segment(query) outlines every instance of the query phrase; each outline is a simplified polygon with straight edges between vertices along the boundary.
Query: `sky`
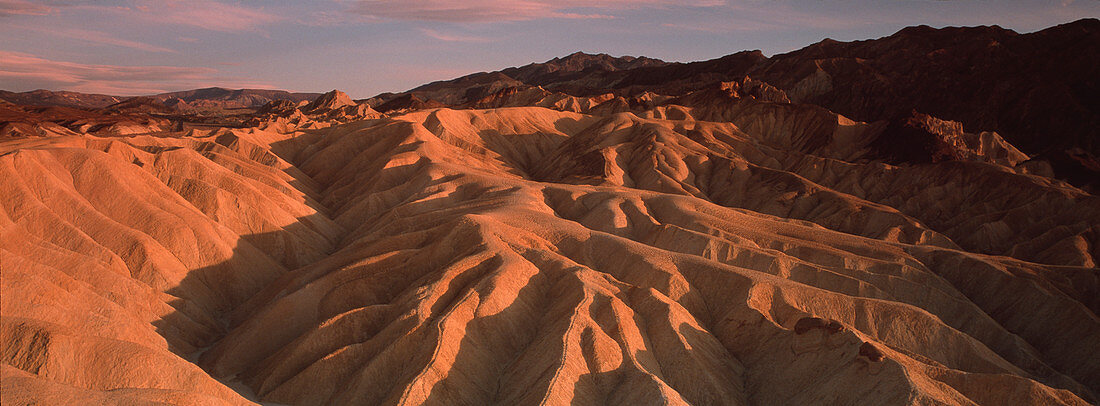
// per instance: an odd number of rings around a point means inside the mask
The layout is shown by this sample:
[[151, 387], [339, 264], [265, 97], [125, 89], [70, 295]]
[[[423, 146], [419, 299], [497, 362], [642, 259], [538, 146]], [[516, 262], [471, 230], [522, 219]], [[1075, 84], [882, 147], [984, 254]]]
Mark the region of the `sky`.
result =
[[407, 90], [424, 83], [547, 60], [577, 51], [650, 57], [683, 62], [711, 59], [743, 50], [762, 50], [767, 56], [791, 51], [827, 38], [845, 41], [883, 37], [909, 25], [952, 26], [995, 25], [1025, 33], [1087, 17], [1100, 17], [1100, 0], [1035, 1], [1031, 0], [966, 1], [776, 0], [319, 0], [301, 1], [279, 0], [0, 0], [0, 90], [18, 91], [43, 89], [130, 96], [215, 86], [317, 92], [339, 89], [358, 99], [384, 92]]

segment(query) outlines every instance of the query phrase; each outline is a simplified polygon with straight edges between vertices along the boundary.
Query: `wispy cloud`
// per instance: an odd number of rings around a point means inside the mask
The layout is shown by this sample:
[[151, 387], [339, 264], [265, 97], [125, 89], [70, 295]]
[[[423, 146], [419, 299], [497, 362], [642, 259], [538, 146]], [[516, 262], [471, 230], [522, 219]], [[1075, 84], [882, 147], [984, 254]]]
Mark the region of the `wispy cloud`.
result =
[[493, 39], [482, 37], [472, 36], [449, 33], [443, 33], [432, 29], [422, 28], [419, 30], [428, 37], [447, 42], [491, 42]]
[[25, 89], [42, 88], [119, 95], [135, 95], [159, 93], [169, 91], [212, 86], [259, 88], [270, 88], [271, 86], [245, 79], [221, 76], [216, 69], [201, 67], [160, 66], [131, 66], [88, 64], [52, 60], [25, 53], [0, 51], [0, 88], [11, 89]]
[[338, 6], [333, 6], [333, 10], [318, 10], [300, 15], [295, 21], [299, 24], [314, 27], [325, 27], [364, 23], [380, 20], [379, 18], [366, 14], [348, 11], [351, 7], [340, 2]]
[[423, 0], [419, 1], [399, 0], [362, 0], [351, 10], [362, 14], [386, 19], [449, 22], [479, 22], [518, 21], [548, 18], [583, 19], [605, 19], [614, 17], [607, 11], [631, 9], [661, 7], [702, 7], [722, 5], [724, 1], [714, 0], [676, 1], [672, 0], [596, 0], [590, 1], [568, 0], [467, 0]]
[[282, 16], [265, 11], [261, 8], [213, 0], [129, 0], [117, 2], [109, 2], [89, 0], [0, 0], [0, 17], [23, 16], [42, 16], [64, 10], [74, 10], [79, 13], [89, 12], [117, 16], [127, 23], [163, 24], [189, 26], [219, 32], [234, 32], [257, 31], [263, 26], [287, 19]]
[[54, 33], [67, 37], [100, 44], [124, 47], [143, 51], [172, 53], [176, 52], [175, 50], [146, 43], [115, 37], [103, 32], [75, 29], [55, 30]]
[[282, 16], [270, 13], [261, 9], [209, 0], [135, 0], [125, 6], [112, 6], [96, 3], [86, 4], [79, 7], [81, 9], [118, 15], [129, 21], [151, 24], [162, 24], [188, 26], [217, 32], [236, 32], [259, 31], [263, 26], [284, 20]]
[[58, 37], [73, 40], [82, 41], [95, 44], [115, 46], [150, 52], [174, 53], [176, 51], [172, 49], [138, 41], [118, 37], [104, 32], [72, 28], [46, 27], [35, 25], [28, 25], [19, 24], [9, 26], [9, 28], [14, 28], [26, 32], [34, 32], [40, 35]]
[[0, 0], [0, 17], [8, 17], [18, 15], [45, 15], [49, 13], [53, 10], [51, 6], [37, 2], [32, 2], [24, 0]]
[[159, 2], [150, 9], [144, 10], [152, 19], [182, 25], [188, 25], [214, 31], [229, 32], [248, 31], [255, 30], [264, 25], [280, 21], [282, 17], [258, 9], [206, 0], [188, 0], [186, 1], [175, 1]]

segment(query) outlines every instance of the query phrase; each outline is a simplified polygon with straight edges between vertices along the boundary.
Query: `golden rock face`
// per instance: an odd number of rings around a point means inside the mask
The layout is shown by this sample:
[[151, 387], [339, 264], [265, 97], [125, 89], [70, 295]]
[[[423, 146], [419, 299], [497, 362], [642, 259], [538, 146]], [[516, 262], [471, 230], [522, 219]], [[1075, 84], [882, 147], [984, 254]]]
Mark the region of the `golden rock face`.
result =
[[681, 404], [947, 403], [952, 404], [1085, 404], [1094, 399], [1100, 376], [1096, 246], [1100, 205], [1095, 197], [1056, 180], [1024, 173], [1002, 162], [960, 161], [894, 166], [869, 159], [869, 146], [885, 126], [855, 122], [810, 106], [755, 101], [705, 113], [728, 121], [697, 121], [698, 108], [681, 107], [679, 120], [664, 118], [674, 105], [647, 110], [585, 114], [533, 107], [468, 110], [432, 109], [355, 121], [317, 117], [274, 118], [253, 128], [151, 133], [126, 137], [83, 134], [6, 139], [0, 161], [3, 372], [3, 402], [245, 404], [256, 400], [288, 404]]

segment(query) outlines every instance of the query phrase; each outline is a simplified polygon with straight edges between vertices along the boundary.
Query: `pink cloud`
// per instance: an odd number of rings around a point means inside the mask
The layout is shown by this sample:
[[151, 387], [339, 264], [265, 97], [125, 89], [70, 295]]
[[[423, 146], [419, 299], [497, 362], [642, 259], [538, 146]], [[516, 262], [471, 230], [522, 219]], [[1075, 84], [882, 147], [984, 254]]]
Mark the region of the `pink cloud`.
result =
[[605, 19], [614, 17], [605, 13], [601, 14], [577, 12], [583, 10], [617, 10], [660, 7], [705, 7], [721, 5], [723, 1], [713, 0], [678, 1], [670, 0], [598, 0], [591, 1], [565, 0], [556, 1], [550, 0], [423, 0], [419, 1], [401, 0], [361, 0], [352, 10], [357, 13], [386, 19], [452, 22], [479, 22], [518, 21], [549, 18], [584, 19]]
[[172, 53], [176, 52], [175, 50], [146, 43], [115, 37], [105, 33], [94, 31], [75, 29], [67, 29], [63, 30], [54, 30], [53, 32], [67, 37], [100, 44], [111, 45], [151, 52], [161, 52]]
[[151, 15], [152, 19], [182, 25], [189, 25], [209, 30], [227, 32], [255, 30], [260, 26], [280, 21], [281, 17], [256, 9], [206, 0], [188, 0], [186, 1], [167, 1], [157, 5]]
[[47, 5], [41, 4], [41, 2], [35, 3], [24, 0], [0, 0], [0, 17], [5, 17], [17, 15], [44, 15], [50, 13], [53, 9]]
[[119, 95], [135, 95], [159, 93], [169, 91], [215, 86], [238, 88], [271, 88], [271, 86], [239, 78], [226, 77], [219, 75], [217, 70], [203, 67], [157, 66], [132, 66], [85, 64], [51, 60], [24, 53], [0, 51], [0, 88], [22, 90], [38, 88]]
[[128, 20], [153, 24], [164, 24], [188, 26], [219, 32], [234, 32], [257, 31], [263, 26], [283, 20], [283, 17], [255, 8], [209, 0], [134, 0], [131, 6], [116, 7], [91, 3], [80, 7], [84, 9], [116, 14]]
[[40, 35], [46, 35], [87, 42], [96, 44], [116, 46], [150, 52], [157, 52], [172, 53], [176, 52], [175, 50], [138, 41], [127, 39], [117, 37], [103, 32], [73, 28], [47, 27], [40, 25], [9, 25], [9, 28], [13, 28], [21, 31], [38, 33]]
[[296, 22], [303, 25], [317, 27], [323, 27], [362, 23], [374, 21], [379, 19], [369, 15], [347, 11], [344, 5], [344, 9], [312, 11], [298, 17]]
[[20, 15], [46, 15], [62, 9], [89, 11], [112, 14], [122, 17], [128, 22], [190, 26], [213, 31], [232, 32], [257, 31], [262, 26], [285, 20], [282, 16], [270, 13], [258, 8], [212, 0], [129, 0], [120, 5], [91, 0], [0, 0], [0, 17]]

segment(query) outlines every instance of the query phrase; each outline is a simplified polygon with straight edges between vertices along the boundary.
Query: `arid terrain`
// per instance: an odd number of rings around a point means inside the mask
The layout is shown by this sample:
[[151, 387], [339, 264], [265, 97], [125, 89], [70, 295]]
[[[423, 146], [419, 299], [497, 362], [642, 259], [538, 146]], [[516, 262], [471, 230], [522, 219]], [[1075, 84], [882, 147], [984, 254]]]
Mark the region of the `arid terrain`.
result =
[[819, 43], [775, 57], [747, 51], [693, 64], [580, 53], [355, 101], [340, 91], [318, 94], [212, 88], [135, 98], [48, 91], [0, 93], [0, 392], [4, 404], [319, 404], [845, 405], [1089, 405], [1100, 401], [1100, 20], [1087, 19], [1024, 35], [998, 27], [948, 28], [911, 27], [879, 40]]

